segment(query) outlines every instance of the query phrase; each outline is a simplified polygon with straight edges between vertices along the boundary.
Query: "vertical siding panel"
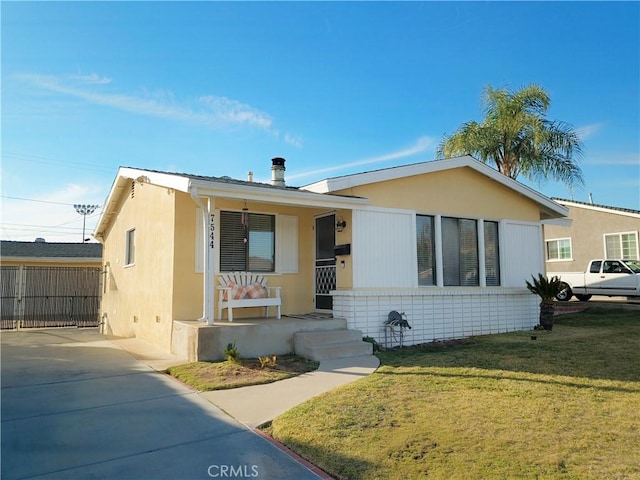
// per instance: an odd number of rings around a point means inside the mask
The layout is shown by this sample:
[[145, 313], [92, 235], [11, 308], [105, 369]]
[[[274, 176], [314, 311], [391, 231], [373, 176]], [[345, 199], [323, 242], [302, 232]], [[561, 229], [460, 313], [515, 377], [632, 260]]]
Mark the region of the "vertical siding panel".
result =
[[355, 210], [353, 216], [353, 245], [352, 252], [354, 269], [353, 284], [354, 288], [409, 288], [417, 286], [417, 271], [415, 237], [415, 222], [413, 214], [409, 213], [362, 210]]
[[503, 286], [510, 287], [525, 287], [525, 281], [540, 272], [544, 272], [543, 245], [541, 226], [537, 224], [527, 224], [504, 221], [502, 225], [502, 232], [500, 250], [504, 276]]

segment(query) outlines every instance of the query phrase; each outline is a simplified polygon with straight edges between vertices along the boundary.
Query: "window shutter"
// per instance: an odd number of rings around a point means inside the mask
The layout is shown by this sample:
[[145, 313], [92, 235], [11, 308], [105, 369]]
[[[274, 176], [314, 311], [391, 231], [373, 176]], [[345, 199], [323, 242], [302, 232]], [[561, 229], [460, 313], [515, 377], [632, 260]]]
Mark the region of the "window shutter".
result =
[[276, 271], [280, 273], [298, 273], [298, 217], [289, 215], [278, 215], [276, 218]]

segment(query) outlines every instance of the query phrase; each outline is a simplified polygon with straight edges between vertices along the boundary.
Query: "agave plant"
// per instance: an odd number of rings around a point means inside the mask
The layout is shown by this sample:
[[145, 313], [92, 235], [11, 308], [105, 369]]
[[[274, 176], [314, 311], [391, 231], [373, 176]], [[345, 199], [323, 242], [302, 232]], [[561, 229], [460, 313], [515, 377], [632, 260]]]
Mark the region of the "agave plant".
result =
[[542, 274], [538, 274], [538, 278], [532, 275], [533, 284], [526, 280], [527, 289], [540, 297], [540, 325], [546, 330], [552, 330], [554, 320], [555, 302], [556, 296], [562, 288], [562, 283], [559, 277], [555, 276], [549, 278]]

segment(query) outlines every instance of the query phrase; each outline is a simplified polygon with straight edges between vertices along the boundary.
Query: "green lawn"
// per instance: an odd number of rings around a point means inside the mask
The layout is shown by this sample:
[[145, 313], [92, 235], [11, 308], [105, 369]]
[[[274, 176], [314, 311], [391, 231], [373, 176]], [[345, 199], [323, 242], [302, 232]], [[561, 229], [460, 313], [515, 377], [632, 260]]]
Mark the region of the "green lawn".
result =
[[380, 352], [382, 365], [377, 372], [363, 379], [308, 401], [273, 421], [268, 433], [338, 479], [640, 479], [640, 312], [621, 310], [593, 310], [557, 317], [553, 332], [537, 331], [475, 337], [455, 345]]

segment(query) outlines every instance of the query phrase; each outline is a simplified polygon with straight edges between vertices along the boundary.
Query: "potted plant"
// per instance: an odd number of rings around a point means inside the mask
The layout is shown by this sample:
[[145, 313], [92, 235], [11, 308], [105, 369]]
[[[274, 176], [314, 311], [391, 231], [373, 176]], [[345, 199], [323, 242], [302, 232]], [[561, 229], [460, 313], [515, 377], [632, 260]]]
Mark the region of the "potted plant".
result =
[[538, 278], [532, 275], [533, 284], [526, 280], [526, 285], [529, 291], [539, 296], [541, 300], [540, 305], [540, 314], [539, 318], [541, 327], [546, 330], [552, 330], [553, 326], [556, 300], [556, 296], [562, 288], [562, 283], [559, 277], [555, 276], [549, 279], [548, 277], [542, 274], [538, 274]]

